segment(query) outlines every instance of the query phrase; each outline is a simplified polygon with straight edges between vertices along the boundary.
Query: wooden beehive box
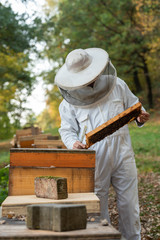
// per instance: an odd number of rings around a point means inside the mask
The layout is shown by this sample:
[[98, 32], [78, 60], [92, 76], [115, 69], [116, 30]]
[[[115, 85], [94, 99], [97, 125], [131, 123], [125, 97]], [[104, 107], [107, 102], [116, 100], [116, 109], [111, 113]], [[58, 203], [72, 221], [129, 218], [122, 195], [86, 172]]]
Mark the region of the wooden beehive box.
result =
[[16, 131], [16, 135], [17, 139], [22, 136], [27, 136], [40, 134], [41, 133], [41, 129], [37, 127], [31, 127], [24, 129], [20, 129]]
[[73, 193], [94, 192], [94, 179], [95, 157], [95, 151], [87, 150], [78, 150], [56, 149], [39, 149], [31, 148], [33, 149], [18, 148], [20, 149], [14, 148], [10, 150], [10, 159], [9, 182], [9, 196], [24, 195], [34, 195], [34, 181], [35, 177], [44, 176], [54, 176], [63, 177], [67, 178], [68, 188], [68, 193]]
[[23, 137], [35, 135], [41, 134], [41, 129], [37, 127], [28, 127], [30, 128], [21, 129], [17, 130], [16, 133], [14, 141], [15, 142], [14, 145], [16, 147], [20, 147], [19, 141], [21, 137]]
[[34, 142], [33, 146], [36, 148], [49, 148], [62, 149], [66, 149], [66, 147], [62, 141], [60, 140], [47, 140], [35, 139]]
[[[56, 141], [60, 142], [62, 146], [62, 141], [57, 139], [60, 137], [56, 136], [52, 136], [51, 134], [39, 134], [37, 135], [33, 135], [23, 136], [19, 137], [18, 146], [18, 147], [23, 148], [34, 148], [35, 144], [35, 142], [40, 142], [41, 148], [46, 147], [44, 146], [48, 146], [44, 143], [46, 142], [50, 142], [50, 144], [53, 140], [53, 142]], [[42, 144], [43, 143], [45, 144]]]

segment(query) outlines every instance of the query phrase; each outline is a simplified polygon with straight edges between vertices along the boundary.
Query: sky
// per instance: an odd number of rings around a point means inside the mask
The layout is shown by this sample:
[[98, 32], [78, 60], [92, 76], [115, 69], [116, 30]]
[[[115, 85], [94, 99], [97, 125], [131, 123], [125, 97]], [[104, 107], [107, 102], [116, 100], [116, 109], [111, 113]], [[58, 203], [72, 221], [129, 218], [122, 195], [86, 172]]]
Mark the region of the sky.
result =
[[[45, 108], [46, 107], [45, 100], [45, 86], [43, 82], [43, 79], [39, 77], [37, 77], [37, 82], [35, 86], [35, 88], [32, 93], [31, 96], [28, 97], [27, 102], [24, 106], [31, 109], [35, 114], [36, 115], [40, 114]], [[34, 11], [36, 11], [38, 15], [41, 14], [42, 16], [42, 6], [44, 5], [45, 1], [46, 0], [37, 0], [31, 1], [33, 0], [28, 1], [27, 5], [22, 3], [22, 1], [20, 0], [7, 0], [9, 1], [4, 0], [0, 0], [0, 3], [4, 4], [5, 3], [10, 4], [14, 12], [21, 14], [25, 12], [26, 12], [31, 16]], [[45, 70], [49, 68], [50, 67], [48, 62], [46, 61], [36, 61], [34, 68], [32, 70], [33, 72], [38, 74], [39, 73], [43, 70]], [[36, 46], [39, 47], [41, 46]]]

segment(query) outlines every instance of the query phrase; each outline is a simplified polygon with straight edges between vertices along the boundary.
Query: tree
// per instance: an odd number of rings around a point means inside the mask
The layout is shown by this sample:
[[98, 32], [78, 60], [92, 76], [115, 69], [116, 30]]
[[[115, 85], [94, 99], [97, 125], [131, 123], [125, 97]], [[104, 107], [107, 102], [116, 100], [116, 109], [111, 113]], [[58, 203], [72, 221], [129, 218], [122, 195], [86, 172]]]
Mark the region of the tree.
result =
[[35, 81], [35, 78], [29, 69], [29, 64], [31, 64], [31, 60], [29, 54], [33, 48], [34, 40], [38, 35], [38, 31], [37, 29], [40, 22], [36, 18], [34, 23], [30, 26], [26, 24], [26, 20], [27, 16], [24, 15], [20, 16], [16, 14], [12, 11], [11, 7], [7, 7], [0, 4], [0, 139], [6, 138], [12, 136], [15, 128], [19, 128], [22, 111], [24, 111], [23, 103], [26, 101], [26, 97], [31, 93], [32, 88]]
[[39, 115], [37, 119], [37, 124], [43, 129], [41, 130], [51, 131], [53, 128], [58, 127], [59, 127], [60, 119], [60, 117], [57, 111], [59, 105], [61, 101], [61, 97], [60, 97], [56, 87], [55, 86], [56, 90], [49, 92], [48, 93], [49, 99], [48, 97], [47, 105], [46, 109]]
[[153, 61], [158, 60], [160, 51], [159, 40], [160, 42], [160, 33], [159, 29], [160, 25], [160, 14], [159, 1], [157, 0], [152, 1], [148, 0], [143, 0], [137, 1], [139, 0], [133, 0], [134, 5], [135, 3], [136, 14], [136, 18], [135, 20], [137, 29], [141, 34], [141, 38], [142, 38], [145, 45], [142, 52], [140, 53], [139, 54], [141, 58], [142, 62], [142, 68], [146, 82], [148, 90], [148, 98], [149, 106], [153, 108], [153, 99], [152, 86], [152, 82], [156, 79], [156, 75], [155, 73], [159, 71], [154, 72], [153, 70], [156, 64], [157, 70], [158, 70], [158, 65]]
[[[136, 92], [144, 90], [145, 82], [148, 90], [148, 103], [149, 107], [153, 108], [152, 84], [151, 84], [154, 78], [150, 71], [148, 59], [151, 58], [157, 59], [157, 55], [153, 51], [159, 52], [159, 45], [156, 44], [159, 39], [159, 28], [156, 27], [159, 25], [158, 0], [152, 1], [148, 0], [144, 1], [139, 1], [142, 5], [138, 7], [138, 1], [134, 0], [111, 1], [97, 0], [89, 0], [83, 1], [77, 0], [73, 1], [65, 0], [60, 0], [59, 3], [57, 12], [53, 14], [51, 10], [48, 21], [45, 25], [46, 31], [44, 35], [47, 45], [45, 53], [48, 58], [56, 62], [56, 65], [47, 77], [48, 81], [54, 85], [54, 77], [57, 70], [64, 62], [66, 55], [72, 50], [76, 48], [81, 48], [98, 47], [103, 48], [109, 53], [112, 60], [118, 71], [118, 75], [125, 79], [129, 84], [132, 89]], [[150, 29], [147, 31], [147, 25], [143, 21], [143, 17], [147, 14], [149, 21], [151, 20], [154, 24], [150, 24]], [[134, 82], [135, 86], [131, 83]]]

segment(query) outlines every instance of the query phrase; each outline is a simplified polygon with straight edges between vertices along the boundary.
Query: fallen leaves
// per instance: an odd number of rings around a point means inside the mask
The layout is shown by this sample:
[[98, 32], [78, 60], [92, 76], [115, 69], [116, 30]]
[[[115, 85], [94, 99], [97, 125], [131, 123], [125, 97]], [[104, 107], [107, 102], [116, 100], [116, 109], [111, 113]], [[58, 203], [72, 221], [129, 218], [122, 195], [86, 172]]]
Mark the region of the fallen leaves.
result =
[[[140, 217], [141, 221], [141, 236], [142, 240], [159, 240], [160, 238], [160, 179], [158, 174], [156, 173], [148, 173], [144, 174], [139, 174], [139, 187], [138, 185], [139, 193]], [[109, 197], [109, 208], [111, 221], [113, 226], [118, 229], [118, 212], [116, 206], [116, 196], [112, 187], [111, 186]]]

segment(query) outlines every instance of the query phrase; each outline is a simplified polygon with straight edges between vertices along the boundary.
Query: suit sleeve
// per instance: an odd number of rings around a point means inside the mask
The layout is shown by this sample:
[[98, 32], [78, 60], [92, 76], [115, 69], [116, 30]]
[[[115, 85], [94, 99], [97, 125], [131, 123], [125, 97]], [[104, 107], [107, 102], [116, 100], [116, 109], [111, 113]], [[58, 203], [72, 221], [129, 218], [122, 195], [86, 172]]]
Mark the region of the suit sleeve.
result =
[[[124, 81], [124, 99], [125, 109], [129, 108], [130, 107], [139, 102], [138, 96], [137, 98], [131, 91], [126, 83]], [[143, 123], [139, 123], [136, 119], [136, 123], [138, 127], [141, 127], [145, 124]], [[145, 111], [145, 110], [142, 106], [142, 110]]]
[[59, 107], [59, 111], [61, 119], [61, 125], [59, 131], [61, 138], [63, 142], [69, 150], [73, 148], [73, 144], [78, 140], [78, 136], [79, 128], [74, 111], [70, 105], [64, 100], [63, 100]]

